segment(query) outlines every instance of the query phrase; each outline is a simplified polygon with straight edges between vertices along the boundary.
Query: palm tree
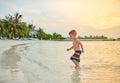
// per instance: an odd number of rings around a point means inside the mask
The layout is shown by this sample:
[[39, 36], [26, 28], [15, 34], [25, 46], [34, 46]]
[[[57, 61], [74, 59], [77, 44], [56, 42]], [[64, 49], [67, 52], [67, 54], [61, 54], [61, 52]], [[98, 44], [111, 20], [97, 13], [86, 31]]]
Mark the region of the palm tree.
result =
[[21, 21], [22, 15], [17, 12], [14, 16], [15, 25], [16, 24], [17, 24]]
[[[17, 12], [14, 16], [14, 18], [12, 30], [12, 34], [14, 35], [12, 37], [13, 39], [16, 34], [17, 36], [17, 32], [18, 26], [21, 20], [22, 16], [22, 15]], [[24, 35], [24, 34], [23, 33], [23, 35]]]
[[8, 24], [7, 24], [10, 30], [10, 32], [9, 36], [11, 39], [15, 39], [14, 38], [17, 34], [17, 32], [18, 26], [21, 20], [22, 16], [21, 14], [17, 13], [13, 16], [9, 14], [8, 16], [5, 16], [5, 20], [6, 20]]
[[39, 28], [37, 32], [38, 36], [38, 37], [40, 40], [44, 39], [46, 34], [45, 33], [43, 29], [41, 28]]
[[28, 27], [25, 22], [20, 22], [18, 26], [17, 27], [17, 35], [20, 37], [25, 38], [23, 37], [28, 37], [29, 33], [29, 31]]
[[29, 33], [30, 32], [35, 30], [35, 26], [32, 24], [28, 24]]
[[59, 34], [55, 32], [53, 34], [53, 39], [60, 39], [62, 36]]
[[31, 37], [36, 37], [36, 32], [38, 31], [35, 30], [35, 26], [33, 24], [29, 24], [28, 27], [28, 33], [30, 36]]
[[13, 23], [12, 25], [10, 24], [9, 26], [10, 30], [10, 34], [9, 35], [10, 39], [14, 39], [14, 37], [16, 33], [16, 29]]
[[0, 39], [2, 39], [4, 32], [3, 23], [0, 19]]

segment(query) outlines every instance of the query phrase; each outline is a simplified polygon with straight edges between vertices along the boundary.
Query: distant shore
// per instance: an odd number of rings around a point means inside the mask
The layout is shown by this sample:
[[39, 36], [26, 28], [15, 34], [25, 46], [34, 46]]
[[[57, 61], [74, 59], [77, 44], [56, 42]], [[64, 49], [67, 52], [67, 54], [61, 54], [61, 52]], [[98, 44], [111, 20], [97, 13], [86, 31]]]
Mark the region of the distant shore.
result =
[[[120, 41], [120, 39], [79, 39], [82, 41]], [[56, 41], [71, 41], [71, 39], [56, 39]]]
[[[120, 41], [120, 39], [80, 39], [78, 40], [85, 41]], [[49, 40], [52, 41], [73, 41], [70, 39], [52, 39], [54, 40]], [[36, 38], [30, 38], [32, 39], [29, 38], [27, 39], [20, 39], [17, 41], [24, 40], [31, 40], [29, 41], [36, 40], [40, 40]], [[13, 39], [0, 39], [1, 40], [15, 40]]]

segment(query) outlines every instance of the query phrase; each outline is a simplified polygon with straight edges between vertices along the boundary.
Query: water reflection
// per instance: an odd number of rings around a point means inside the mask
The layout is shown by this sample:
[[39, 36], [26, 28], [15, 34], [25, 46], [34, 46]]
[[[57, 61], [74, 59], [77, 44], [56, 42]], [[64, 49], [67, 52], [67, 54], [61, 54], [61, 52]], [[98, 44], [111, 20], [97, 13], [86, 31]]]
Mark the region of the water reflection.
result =
[[72, 74], [71, 79], [73, 83], [81, 83], [80, 74], [80, 68], [76, 69], [75, 69]]

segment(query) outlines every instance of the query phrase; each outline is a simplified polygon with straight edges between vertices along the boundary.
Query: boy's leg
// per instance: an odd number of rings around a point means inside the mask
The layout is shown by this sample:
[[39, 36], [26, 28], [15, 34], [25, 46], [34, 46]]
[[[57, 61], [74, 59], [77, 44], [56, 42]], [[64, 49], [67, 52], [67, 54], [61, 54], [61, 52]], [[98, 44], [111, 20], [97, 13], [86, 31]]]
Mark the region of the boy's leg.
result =
[[77, 66], [75, 67], [79, 67], [79, 62], [78, 62], [74, 60], [71, 61]]

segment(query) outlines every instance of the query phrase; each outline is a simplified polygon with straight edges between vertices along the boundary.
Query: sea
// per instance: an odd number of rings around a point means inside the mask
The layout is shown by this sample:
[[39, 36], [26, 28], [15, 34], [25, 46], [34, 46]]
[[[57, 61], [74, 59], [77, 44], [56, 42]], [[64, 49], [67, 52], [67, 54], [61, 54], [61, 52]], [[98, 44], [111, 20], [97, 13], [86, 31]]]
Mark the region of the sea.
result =
[[[81, 54], [80, 59], [81, 57], [80, 67], [76, 69], [75, 70], [74, 65], [69, 58], [73, 55], [74, 51], [73, 50], [69, 51], [66, 51], [66, 49], [72, 46], [72, 41], [47, 41], [43, 40], [39, 41], [39, 40], [34, 41], [34, 40], [30, 42], [17, 44], [18, 43], [8, 40], [4, 40], [8, 42], [12, 42], [16, 44], [9, 46], [3, 44], [4, 41], [0, 41], [0, 45], [3, 45], [0, 49], [0, 83], [120, 83], [120, 41], [81, 41], [83, 44], [85, 52]], [[5, 46], [7, 48], [3, 50], [4, 46]], [[21, 42], [22, 41], [17, 41], [19, 42]]]

